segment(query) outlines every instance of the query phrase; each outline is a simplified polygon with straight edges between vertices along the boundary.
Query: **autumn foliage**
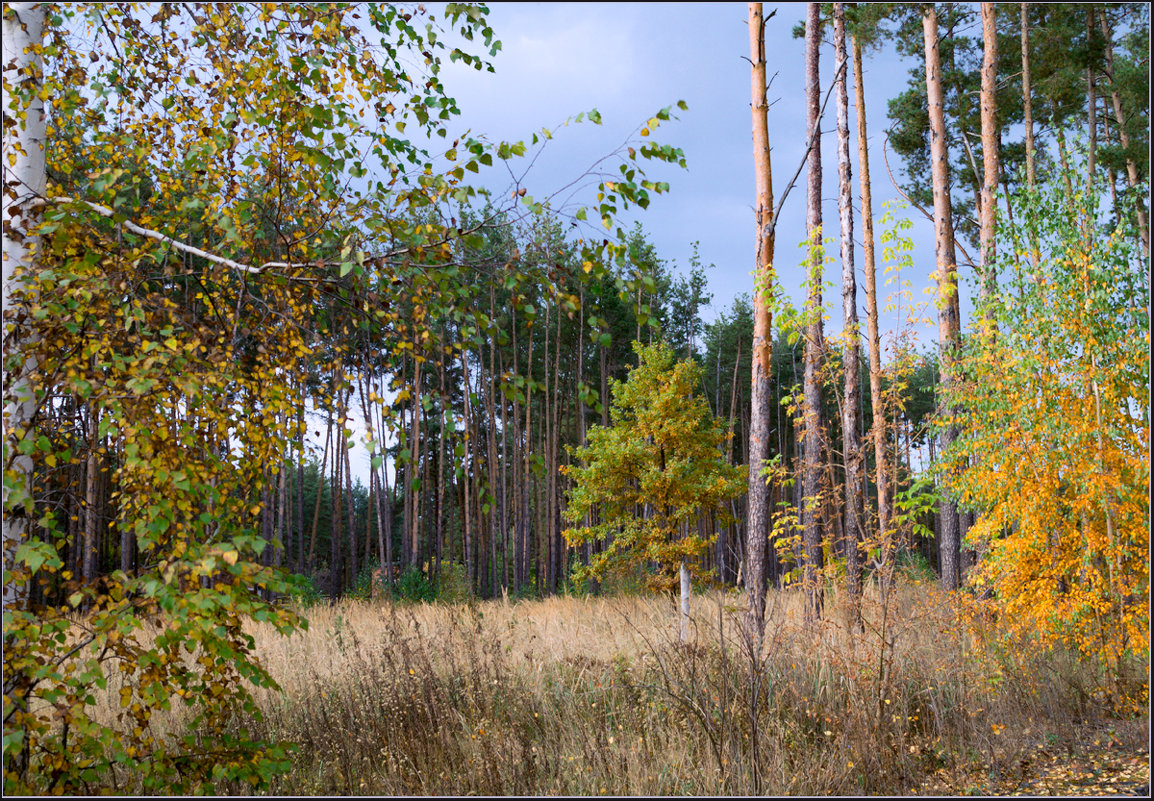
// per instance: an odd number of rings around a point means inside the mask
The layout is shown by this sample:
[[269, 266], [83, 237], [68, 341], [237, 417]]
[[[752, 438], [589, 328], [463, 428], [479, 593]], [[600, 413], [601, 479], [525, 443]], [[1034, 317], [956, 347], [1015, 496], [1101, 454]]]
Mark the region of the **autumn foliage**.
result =
[[700, 367], [690, 359], [676, 363], [668, 345], [634, 345], [640, 361], [624, 382], [613, 381], [612, 426], [591, 428], [587, 445], [572, 451], [581, 465], [562, 466], [562, 472], [576, 480], [564, 516], [570, 523], [597, 520], [565, 530], [564, 535], [571, 545], [602, 538], [608, 545], [595, 555], [586, 573], [596, 575], [648, 562], [659, 568], [651, 580], [655, 587], [671, 587], [678, 567], [684, 560], [696, 574], [696, 565], [712, 538], [701, 535], [697, 526], [699, 516], [715, 517], [722, 502], [742, 493], [745, 469], [727, 464], [722, 449], [728, 435], [721, 421], [712, 416], [707, 401], [694, 393], [700, 382]]
[[[945, 460], [951, 484], [962, 502], [980, 512], [968, 539], [982, 555], [971, 583], [990, 592], [1002, 624], [1016, 632], [1034, 631], [1042, 644], [1068, 646], [1102, 664], [1112, 693], [1121, 693], [1128, 660], [1149, 658], [1149, 635], [1149, 286], [1132, 225], [1107, 221], [1092, 193], [1073, 197], [1052, 190], [1026, 195], [1018, 210], [1023, 230], [1016, 231], [1017, 254], [1000, 259], [1004, 283], [990, 307], [998, 329], [981, 328], [969, 337], [956, 394], [960, 438]], [[1027, 244], [1037, 243], [1037, 267]]]

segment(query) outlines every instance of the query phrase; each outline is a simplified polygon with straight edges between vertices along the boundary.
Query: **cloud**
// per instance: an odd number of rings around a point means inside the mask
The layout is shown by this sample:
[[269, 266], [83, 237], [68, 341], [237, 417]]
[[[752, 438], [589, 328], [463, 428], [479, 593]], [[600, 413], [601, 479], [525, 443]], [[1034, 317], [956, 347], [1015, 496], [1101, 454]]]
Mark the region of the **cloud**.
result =
[[641, 81], [635, 53], [629, 42], [634, 37], [629, 24], [607, 26], [593, 18], [580, 18], [580, 7], [527, 4], [494, 6], [490, 18], [503, 47], [493, 61], [496, 75], [457, 65], [446, 66], [445, 83], [458, 102], [471, 129], [497, 137], [519, 137], [544, 125], [554, 125], [575, 114], [596, 106], [605, 113], [612, 105], [628, 102], [636, 85]]

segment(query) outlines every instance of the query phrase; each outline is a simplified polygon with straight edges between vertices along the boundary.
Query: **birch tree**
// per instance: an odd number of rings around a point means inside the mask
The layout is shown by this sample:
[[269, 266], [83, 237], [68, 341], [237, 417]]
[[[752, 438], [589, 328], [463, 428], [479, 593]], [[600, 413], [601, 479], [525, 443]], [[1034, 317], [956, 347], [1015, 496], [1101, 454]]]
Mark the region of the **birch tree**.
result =
[[[37, 201], [44, 196], [46, 183], [45, 143], [47, 126], [41, 88], [43, 84], [43, 61], [39, 48], [42, 41], [46, 5], [39, 3], [7, 3], [3, 12], [3, 107], [5, 120], [3, 146], [3, 274], [4, 354], [23, 353], [27, 333], [8, 324], [9, 315], [15, 308], [14, 298], [24, 291], [29, 276], [35, 269], [40, 239], [36, 232], [42, 213]], [[27, 595], [27, 577], [16, 560], [17, 551], [24, 546], [32, 511], [31, 494], [33, 438], [32, 422], [37, 402], [28, 378], [37, 368], [35, 359], [4, 359], [3, 390], [4, 483], [3, 487], [4, 607], [21, 604]]]
[[870, 432], [875, 458], [875, 478], [877, 490], [878, 534], [877, 539], [881, 542], [883, 567], [892, 566], [893, 555], [888, 531], [889, 527], [892, 482], [887, 449], [885, 406], [883, 401], [882, 370], [877, 299], [875, 249], [873, 221], [872, 194], [868, 148], [867, 119], [864, 90], [864, 75], [862, 53], [863, 23], [859, 7], [859, 14], [855, 33], [851, 36], [857, 124], [859, 174], [862, 214], [864, 276], [867, 322], [867, 340], [869, 351], [869, 371], [872, 423]]
[[[4, 752], [6, 792], [64, 792], [124, 786], [126, 764], [140, 766], [131, 777], [140, 791], [204, 792], [218, 779], [268, 783], [285, 749], [236, 736], [232, 715], [252, 708], [251, 687], [275, 684], [255, 655], [242, 621], [254, 617], [289, 632], [300, 622], [293, 610], [267, 600], [301, 588], [269, 559], [272, 483], [301, 436], [298, 413], [310, 370], [329, 374], [349, 364], [350, 331], [364, 325], [381, 334], [392, 366], [428, 347], [435, 321], [428, 298], [434, 288], [452, 294], [462, 281], [452, 244], [471, 235], [451, 212], [475, 195], [465, 175], [526, 152], [525, 144], [448, 138], [457, 107], [439, 77], [445, 59], [484, 69], [499, 47], [481, 6], [451, 4], [439, 12], [384, 6], [188, 4], [149, 7], [102, 4], [4, 5], [4, 321], [5, 549]], [[109, 531], [99, 525], [90, 542], [134, 542], [137, 571], [73, 577], [63, 563], [80, 531], [57, 517], [52, 500], [32, 493], [61, 467], [78, 475], [95, 466], [110, 470], [90, 492], [94, 505], [114, 502]], [[637, 173], [600, 186], [602, 222], [668, 188]], [[110, 658], [127, 669], [122, 719], [106, 725], [92, 717], [93, 687], [103, 681]], [[148, 724], [154, 710], [188, 704], [192, 740], [170, 740]], [[684, 162], [681, 152], [649, 137], [639, 153], [622, 149], [622, 161]], [[64, 407], [89, 416], [96, 431], [57, 424]], [[80, 642], [66, 636], [77, 608], [91, 608]], [[50, 604], [25, 609], [28, 586], [50, 594]], [[451, 46], [446, 28], [475, 44], [486, 57]], [[349, 563], [360, 548], [357, 521], [349, 519]], [[339, 442], [331, 447], [334, 469], [350, 472]], [[186, 665], [181, 649], [200, 647], [205, 657]], [[518, 194], [514, 201], [535, 214], [543, 204]], [[146, 622], [164, 619], [162, 636], [145, 635]], [[647, 133], [670, 116], [665, 109], [648, 121]], [[342, 546], [337, 540], [331, 569], [339, 571]], [[412, 144], [416, 133], [446, 146]], [[471, 304], [462, 312], [478, 320], [482, 308]], [[332, 325], [330, 306], [348, 317]]]

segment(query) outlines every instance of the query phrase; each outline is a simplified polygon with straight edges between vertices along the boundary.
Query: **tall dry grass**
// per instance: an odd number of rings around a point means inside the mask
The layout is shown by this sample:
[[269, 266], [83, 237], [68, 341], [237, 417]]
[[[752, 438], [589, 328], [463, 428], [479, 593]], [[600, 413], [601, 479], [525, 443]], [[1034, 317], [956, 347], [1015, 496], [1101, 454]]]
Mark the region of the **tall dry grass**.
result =
[[[258, 695], [263, 719], [237, 721], [257, 737], [297, 742], [292, 771], [277, 779], [270, 791], [280, 794], [641, 795], [909, 793], [936, 771], [970, 763], [1010, 775], [1040, 737], [1071, 743], [1075, 722], [1101, 713], [1092, 673], [1082, 663], [1036, 652], [1015, 652], [960, 627], [953, 605], [930, 586], [901, 585], [883, 605], [874, 590], [867, 594], [865, 632], [848, 632], [837, 594], [829, 591], [824, 622], [804, 628], [800, 594], [771, 591], [764, 649], [754, 656], [741, 634], [740, 595], [716, 593], [695, 599], [693, 641], [686, 647], [677, 643], [677, 619], [671, 599], [626, 597], [412, 606], [351, 602], [309, 610], [309, 631], [288, 638], [254, 626], [259, 652], [284, 691]], [[247, 792], [247, 788], [219, 787], [218, 792]]]

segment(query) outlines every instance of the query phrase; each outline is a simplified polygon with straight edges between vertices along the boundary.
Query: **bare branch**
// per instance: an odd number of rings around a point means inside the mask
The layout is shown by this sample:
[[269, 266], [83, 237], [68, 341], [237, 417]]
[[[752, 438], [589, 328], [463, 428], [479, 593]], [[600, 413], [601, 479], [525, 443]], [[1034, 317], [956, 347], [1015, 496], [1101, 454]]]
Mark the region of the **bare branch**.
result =
[[[893, 126], [887, 131], [885, 140], [883, 144], [883, 159], [892, 184], [895, 189], [909, 205], [921, 212], [930, 222], [934, 222], [934, 215], [918, 204], [907, 194], [901, 188], [894, 177], [888, 161], [888, 151], [886, 145], [889, 139]], [[973, 267], [976, 263], [966, 249], [958, 240], [955, 231], [954, 245], [963, 255], [968, 265]]]
[[806, 149], [794, 175], [784, 191], [764, 234], [764, 236], [772, 236], [774, 232], [787, 196], [793, 187], [807, 161], [816, 139], [817, 134], [820, 129], [820, 122], [824, 114], [825, 108], [842, 71], [846, 68], [847, 60], [843, 59], [838, 66], [827, 91], [816, 123], [808, 138]]
[[[145, 228], [126, 219], [118, 223], [131, 232], [167, 245], [179, 251], [203, 258], [210, 262], [229, 267], [239, 272], [250, 274], [259, 274], [272, 270], [284, 270], [314, 267], [337, 267], [343, 262], [318, 260], [301, 262], [287, 262], [273, 261], [254, 266], [246, 264], [214, 254], [184, 243], [159, 232]], [[87, 207], [106, 218], [113, 218], [117, 213], [110, 208], [84, 200], [79, 200], [63, 196], [34, 201], [28, 205], [32, 207], [42, 207], [48, 204], [79, 204]], [[363, 254], [363, 261], [377, 261], [397, 258], [410, 252], [412, 248], [406, 247], [379, 254]], [[456, 236], [463, 236], [474, 233], [488, 225], [497, 217], [493, 214], [471, 227], [457, 232]], [[447, 237], [433, 246], [449, 242], [452, 237]]]

